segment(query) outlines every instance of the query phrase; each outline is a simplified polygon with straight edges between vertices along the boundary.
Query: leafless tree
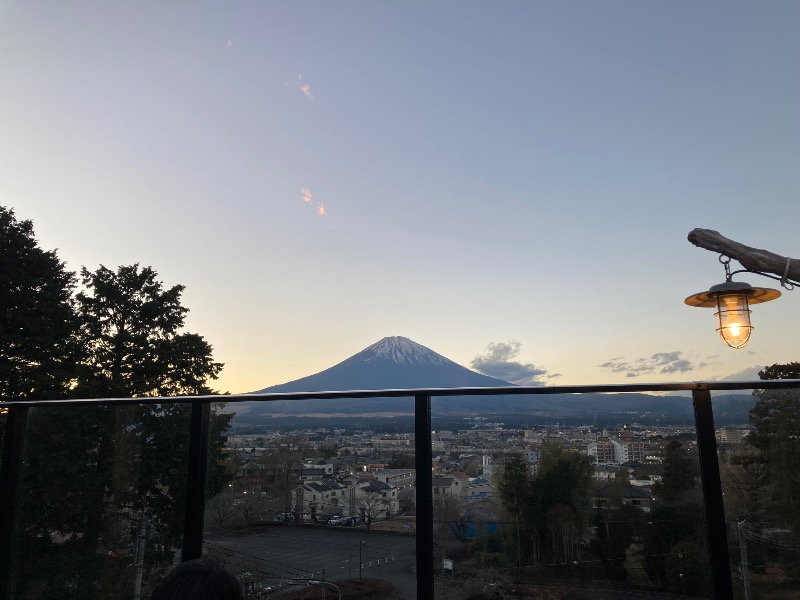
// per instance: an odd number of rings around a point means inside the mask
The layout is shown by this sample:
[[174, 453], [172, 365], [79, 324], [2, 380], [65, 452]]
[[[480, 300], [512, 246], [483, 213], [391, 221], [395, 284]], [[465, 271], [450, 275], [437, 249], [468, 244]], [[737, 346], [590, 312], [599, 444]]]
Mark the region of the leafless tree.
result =
[[378, 492], [368, 492], [356, 496], [356, 508], [359, 516], [364, 523], [368, 533], [371, 529], [371, 526], [376, 518], [385, 513], [387, 506], [386, 502]]
[[216, 527], [220, 528], [235, 514], [235, 508], [233, 502], [233, 495], [228, 492], [223, 492], [209, 501], [207, 505], [207, 510], [212, 522]]
[[236, 510], [242, 517], [246, 523], [250, 523], [255, 517], [256, 509], [256, 505], [253, 494], [246, 494], [241, 497], [236, 505]]

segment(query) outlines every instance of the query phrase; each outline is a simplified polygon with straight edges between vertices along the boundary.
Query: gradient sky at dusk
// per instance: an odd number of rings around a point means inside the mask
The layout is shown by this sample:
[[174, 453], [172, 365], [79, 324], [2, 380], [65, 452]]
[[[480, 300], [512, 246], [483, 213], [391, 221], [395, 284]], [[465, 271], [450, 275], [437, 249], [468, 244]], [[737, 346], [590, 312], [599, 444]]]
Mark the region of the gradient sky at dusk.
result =
[[[798, 360], [800, 291], [753, 309], [753, 339], [743, 351], [727, 349], [714, 331], [713, 311], [686, 307], [682, 299], [724, 279], [716, 254], [692, 246], [685, 237], [693, 227], [710, 228], [743, 243], [800, 258], [800, 2], [481, 1], [193, 2], [35, 2], [8, 0], [0, 4], [0, 204], [14, 208], [19, 219], [33, 219], [41, 247], [54, 249], [72, 270], [137, 263], [153, 266], [167, 285], [186, 284], [187, 328], [207, 338], [226, 367], [216, 388], [244, 393], [321, 371], [387, 335], [404, 335], [456, 361], [495, 376], [553, 384], [685, 381], [726, 377], [757, 365]], [[779, 283], [751, 275], [748, 283], [775, 288]]]

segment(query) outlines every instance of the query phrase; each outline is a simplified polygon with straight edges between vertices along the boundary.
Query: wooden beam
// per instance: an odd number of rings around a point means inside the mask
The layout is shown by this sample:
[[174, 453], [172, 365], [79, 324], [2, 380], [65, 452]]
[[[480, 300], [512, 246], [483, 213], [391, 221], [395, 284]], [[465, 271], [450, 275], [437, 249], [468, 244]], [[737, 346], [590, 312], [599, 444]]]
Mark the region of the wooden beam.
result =
[[[800, 285], [800, 260], [779, 255], [766, 250], [750, 247], [722, 236], [718, 231], [704, 229], [693, 229], [688, 236], [688, 240], [693, 244], [701, 248], [727, 256], [741, 263], [748, 270], [772, 274], [780, 278], [786, 277], [793, 285]], [[787, 270], [787, 260], [789, 265]]]

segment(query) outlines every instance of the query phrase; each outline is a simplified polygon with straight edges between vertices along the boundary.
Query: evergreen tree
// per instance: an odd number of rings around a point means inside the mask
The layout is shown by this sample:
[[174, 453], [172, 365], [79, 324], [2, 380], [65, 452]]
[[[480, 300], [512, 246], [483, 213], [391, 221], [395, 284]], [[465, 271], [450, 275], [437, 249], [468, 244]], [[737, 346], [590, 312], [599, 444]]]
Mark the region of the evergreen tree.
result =
[[89, 352], [90, 376], [82, 382], [90, 393], [104, 397], [131, 397], [200, 394], [208, 393], [207, 380], [217, 378], [222, 365], [213, 361], [209, 344], [198, 334], [178, 334], [188, 309], [181, 305], [180, 297], [185, 286], [177, 285], [165, 290], [153, 268], [134, 265], [121, 267], [115, 272], [102, 266], [93, 272], [82, 269], [82, 282], [86, 289], [77, 296], [82, 335]]
[[72, 295], [75, 285], [75, 275], [67, 270], [54, 251], [43, 251], [36, 242], [31, 221], [17, 221], [13, 210], [0, 206], [0, 400], [63, 398], [68, 395], [76, 374], [75, 365], [81, 354], [77, 336], [77, 321], [73, 310]]
[[[519, 568], [526, 564], [531, 551], [523, 549], [523, 540], [530, 539], [528, 517], [532, 500], [531, 496], [532, 474], [526, 461], [521, 457], [515, 457], [508, 460], [504, 468], [499, 474], [497, 488], [507, 519], [513, 523], [513, 527], [505, 528], [506, 544], [506, 553], [510, 561]], [[513, 536], [513, 542], [510, 537]]]
[[[693, 554], [702, 557], [706, 556], [703, 537], [704, 525], [704, 518], [698, 482], [699, 471], [697, 461], [692, 458], [683, 444], [677, 440], [671, 440], [667, 446], [664, 461], [664, 470], [661, 482], [654, 486], [655, 501], [651, 509], [649, 523], [645, 529], [643, 553], [643, 565], [650, 580], [661, 588], [676, 588], [681, 584], [675, 572], [667, 568], [666, 560], [673, 548], [680, 543], [682, 548], [690, 546], [694, 548]], [[705, 562], [699, 562], [693, 566], [702, 570], [709, 568]]]
[[546, 558], [560, 564], [573, 562], [580, 557], [582, 535], [591, 518], [591, 481], [594, 458], [565, 449], [557, 445], [545, 446], [542, 451], [538, 470], [532, 484], [532, 509], [536, 525], [536, 545]]
[[[755, 428], [746, 439], [746, 444], [756, 452], [738, 457], [738, 463], [760, 468], [764, 473], [767, 509], [800, 536], [800, 477], [797, 466], [800, 462], [800, 389], [781, 389], [761, 389], [753, 391], [757, 400], [750, 413], [750, 418]], [[774, 364], [759, 372], [759, 377], [763, 380], [788, 379], [800, 379], [800, 362]]]
[[628, 503], [621, 503], [620, 505], [596, 510], [593, 522], [597, 532], [590, 545], [590, 549], [602, 559], [607, 578], [611, 581], [624, 581], [629, 576], [625, 565], [628, 549], [636, 536], [640, 533], [644, 519], [642, 510]]
[[[28, 453], [20, 510], [21, 535], [18, 553], [30, 560], [20, 563], [17, 592], [21, 598], [50, 597], [74, 598], [129, 597], [147, 576], [174, 562], [174, 552], [181, 544], [191, 408], [188, 404], [145, 404], [39, 409], [31, 417], [28, 437], [34, 441]], [[82, 270], [83, 291], [77, 295], [76, 310], [80, 326], [79, 339], [85, 357], [75, 370], [75, 393], [82, 397], [139, 397], [212, 393], [207, 382], [216, 378], [223, 365], [213, 361], [211, 346], [199, 335], [180, 332], [187, 309], [180, 304], [181, 286], [164, 289], [154, 270], [135, 265], [111, 271], [102, 266], [94, 273]], [[227, 477], [218, 461], [231, 415], [212, 415], [207, 495], [216, 494], [224, 485]]]
[[654, 493], [659, 502], [663, 505], [672, 505], [685, 504], [691, 501], [699, 501], [697, 494], [697, 480], [699, 476], [699, 471], [697, 461], [691, 458], [683, 444], [677, 440], [670, 440], [667, 445], [666, 451], [663, 463], [663, 474], [661, 482], [654, 486]]
[[507, 549], [509, 556], [515, 558], [518, 565], [536, 563], [544, 559], [560, 564], [574, 561], [579, 558], [582, 533], [590, 521], [591, 511], [591, 478], [593, 458], [552, 445], [542, 449], [540, 461], [535, 475], [531, 474], [526, 462], [521, 458], [509, 460], [498, 482], [498, 492], [507, 514], [518, 523], [515, 531], [509, 531], [507, 535], [515, 537], [514, 543], [508, 540]]

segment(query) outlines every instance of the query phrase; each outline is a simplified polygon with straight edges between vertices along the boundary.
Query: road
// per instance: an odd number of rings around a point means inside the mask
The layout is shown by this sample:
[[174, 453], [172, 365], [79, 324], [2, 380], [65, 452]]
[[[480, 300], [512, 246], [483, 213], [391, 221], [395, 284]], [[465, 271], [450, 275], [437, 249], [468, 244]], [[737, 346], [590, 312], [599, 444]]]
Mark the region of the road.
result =
[[361, 553], [361, 572], [364, 578], [373, 578], [391, 581], [403, 597], [416, 598], [415, 551], [415, 537], [383, 533], [374, 531], [368, 534], [364, 529], [337, 527], [313, 527], [276, 524], [238, 533], [230, 532], [206, 535], [205, 548], [209, 555], [219, 558], [235, 573], [245, 580], [249, 578], [265, 585], [285, 587], [298, 579], [320, 579], [333, 580], [359, 577], [359, 549]]

